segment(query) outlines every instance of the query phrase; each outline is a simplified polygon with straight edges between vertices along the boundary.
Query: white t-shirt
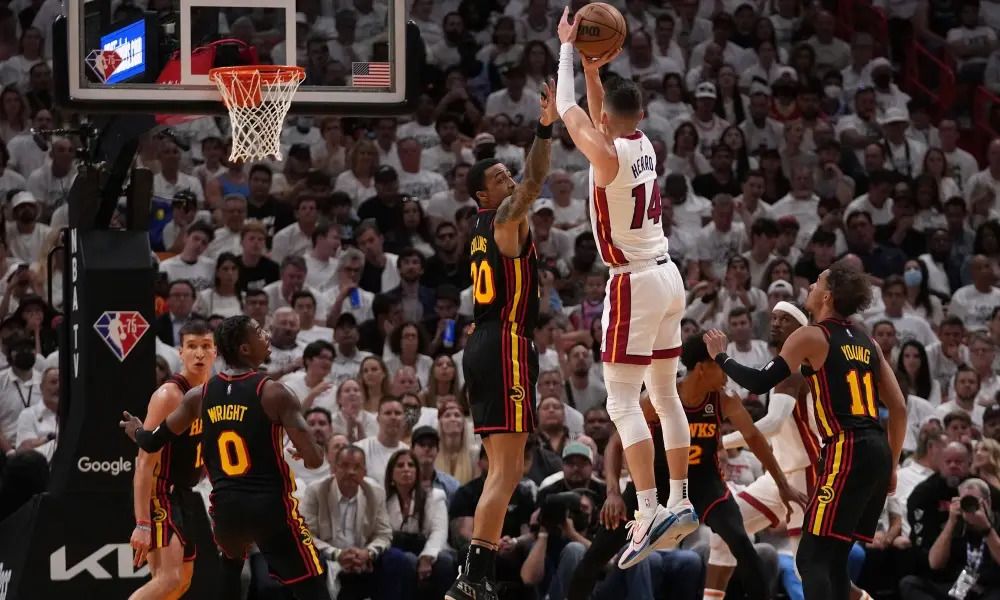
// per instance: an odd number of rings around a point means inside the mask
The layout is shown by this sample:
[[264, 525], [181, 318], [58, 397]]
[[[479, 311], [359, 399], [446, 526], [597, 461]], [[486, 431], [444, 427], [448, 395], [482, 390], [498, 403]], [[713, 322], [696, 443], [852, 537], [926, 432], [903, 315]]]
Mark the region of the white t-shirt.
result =
[[[454, 153], [439, 144], [424, 150], [421, 155], [421, 165], [422, 169], [434, 172], [444, 177], [448, 176], [453, 168], [458, 163], [458, 159]], [[467, 164], [471, 165], [475, 163], [475, 158], [471, 150], [464, 147], [461, 151], [461, 161]]]
[[985, 331], [989, 320], [995, 307], [1000, 306], [1000, 289], [993, 287], [986, 293], [980, 292], [975, 286], [970, 284], [957, 290], [951, 299], [949, 306], [949, 315], [961, 317], [968, 331]]
[[280, 264], [283, 259], [288, 256], [304, 256], [312, 246], [312, 242], [311, 237], [303, 232], [299, 224], [296, 222], [285, 227], [276, 233], [273, 237], [271, 259]]
[[213, 239], [204, 253], [204, 256], [216, 260], [221, 253], [228, 252], [238, 256], [243, 252], [240, 244], [241, 232], [231, 230], [226, 227], [220, 227], [215, 230]]
[[297, 339], [298, 342], [305, 345], [315, 341], [325, 341], [333, 344], [333, 329], [323, 326], [315, 325], [309, 329], [300, 329]]
[[42, 247], [50, 233], [50, 227], [41, 223], [35, 223], [32, 232], [25, 234], [18, 233], [16, 222], [7, 222], [6, 227], [6, 240], [11, 256], [20, 261], [31, 264], [39, 260], [45, 260], [40, 255]]
[[195, 286], [196, 290], [202, 290], [210, 288], [214, 283], [215, 264], [212, 260], [204, 256], [199, 256], [194, 263], [189, 263], [183, 260], [179, 254], [160, 263], [160, 271], [167, 274], [168, 282], [184, 279], [188, 280]]
[[395, 452], [402, 449], [407, 449], [410, 447], [400, 441], [395, 447], [386, 447], [378, 440], [377, 436], [362, 439], [355, 443], [364, 453], [366, 460], [366, 469], [369, 477], [373, 479], [384, 487], [385, 472], [388, 461]]
[[[996, 32], [990, 27], [982, 25], [973, 28], [963, 27], [952, 28], [947, 33], [946, 41], [950, 44], [960, 44], [969, 50], [978, 49], [987, 49], [996, 42], [997, 38]], [[980, 56], [974, 56], [963, 59], [958, 59], [958, 69], [976, 65], [984, 65], [988, 59], [988, 52]]]
[[307, 269], [306, 280], [306, 284], [321, 291], [325, 291], [330, 287], [335, 284], [335, 278], [339, 260], [335, 258], [328, 259], [327, 261], [323, 262], [313, 256], [311, 252], [306, 252], [304, 257]]
[[[755, 339], [750, 341], [750, 347], [748, 351], [739, 350], [735, 342], [730, 342], [727, 346], [726, 353], [741, 364], [750, 367], [757, 368], [762, 367], [773, 358], [766, 341]], [[749, 390], [745, 389], [730, 378], [729, 378], [726, 385], [727, 390], [744, 398], [749, 394]]]
[[859, 210], [867, 212], [870, 215], [875, 226], [884, 225], [892, 221], [892, 217], [893, 199], [887, 198], [881, 208], [875, 206], [869, 199], [869, 194], [863, 194], [855, 199], [849, 204], [844, 212], [845, 223], [850, 215]]
[[399, 192], [404, 195], [408, 195], [421, 200], [425, 200], [431, 198], [433, 194], [448, 190], [447, 181], [439, 174], [422, 168], [419, 172], [413, 173], [402, 170], [399, 171]]
[[467, 207], [477, 208], [476, 202], [466, 195], [462, 201], [456, 201], [454, 190], [446, 190], [432, 195], [424, 208], [426, 216], [445, 221], [454, 222], [455, 218], [455, 214], [459, 209]]
[[41, 380], [41, 373], [32, 369], [29, 380], [20, 380], [12, 369], [8, 368], [0, 372], [0, 432], [8, 441], [16, 446], [17, 438], [18, 421], [22, 412], [33, 405], [42, 403], [39, 387]]
[[875, 322], [886, 320], [892, 322], [896, 330], [898, 340], [900, 345], [908, 341], [915, 340], [925, 347], [937, 341], [937, 337], [926, 320], [911, 314], [904, 313], [901, 317], [894, 318], [887, 315], [884, 312], [866, 319], [866, 325], [870, 331]]
[[517, 126], [529, 124], [539, 119], [540, 114], [539, 99], [525, 89], [518, 100], [513, 99], [507, 89], [504, 88], [491, 93], [487, 98], [485, 109], [487, 118], [499, 114], [505, 114], [509, 116], [513, 125]]
[[746, 240], [745, 228], [739, 223], [733, 223], [729, 231], [723, 232], [719, 231], [714, 223], [709, 223], [702, 228], [698, 237], [696, 253], [699, 261], [708, 261], [715, 277], [722, 277], [728, 261], [731, 257], [740, 253]]
[[167, 200], [171, 200], [178, 191], [185, 190], [190, 191], [194, 193], [198, 201], [199, 206], [203, 206], [205, 201], [204, 192], [200, 181], [197, 178], [178, 171], [176, 183], [171, 183], [165, 178], [162, 173], [157, 173], [154, 177], [154, 188], [153, 192], [154, 196]]
[[819, 224], [818, 208], [819, 200], [814, 194], [811, 198], [803, 200], [795, 198], [789, 193], [770, 207], [773, 215], [786, 216], [790, 215], [795, 217], [799, 225], [800, 232], [812, 232]]
[[242, 314], [242, 307], [239, 295], [231, 296], [223, 296], [217, 293], [212, 287], [201, 290], [198, 294], [194, 309], [195, 312], [206, 317], [217, 315], [227, 318]]
[[396, 136], [400, 139], [411, 137], [417, 140], [426, 151], [440, 143], [440, 139], [433, 122], [427, 125], [423, 125], [414, 120], [399, 126]]
[[48, 159], [48, 150], [40, 148], [33, 135], [29, 132], [25, 132], [16, 136], [8, 142], [7, 146], [11, 157], [7, 167], [27, 177], [37, 169], [43, 167]]
[[937, 410], [937, 416], [943, 421], [944, 417], [951, 412], [955, 411], [959, 411], [968, 415], [976, 428], [981, 428], [983, 424], [983, 416], [987, 407], [980, 404], [976, 403], [971, 411], [967, 410], [959, 405], [955, 400], [951, 400], [940, 405]]
[[334, 186], [334, 190], [343, 192], [352, 198], [352, 207], [356, 210], [363, 202], [371, 197], [376, 195], [376, 190], [374, 186], [374, 180], [372, 179], [369, 185], [366, 185], [357, 178], [352, 171], [346, 170], [336, 177]]
[[[305, 381], [306, 375], [304, 369], [288, 374], [281, 378], [280, 382], [290, 389], [296, 396], [300, 403], [304, 402], [311, 389]], [[312, 406], [325, 408], [334, 414], [339, 410], [336, 403], [336, 386], [331, 386], [331, 388], [317, 396], [313, 401]]]
[[56, 433], [58, 429], [56, 413], [51, 410], [42, 402], [38, 402], [21, 411], [17, 423], [17, 437], [18, 443], [28, 440], [44, 437], [50, 433]]

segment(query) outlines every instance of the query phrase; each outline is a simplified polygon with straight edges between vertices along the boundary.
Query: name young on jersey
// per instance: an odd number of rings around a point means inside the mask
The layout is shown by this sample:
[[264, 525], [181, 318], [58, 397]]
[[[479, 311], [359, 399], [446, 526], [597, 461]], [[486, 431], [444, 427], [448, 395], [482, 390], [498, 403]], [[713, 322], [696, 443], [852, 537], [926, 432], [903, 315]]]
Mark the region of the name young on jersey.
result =
[[866, 364], [870, 364], [871, 354], [870, 349], [857, 345], [842, 345], [840, 348], [844, 356], [850, 361], [860, 362]]

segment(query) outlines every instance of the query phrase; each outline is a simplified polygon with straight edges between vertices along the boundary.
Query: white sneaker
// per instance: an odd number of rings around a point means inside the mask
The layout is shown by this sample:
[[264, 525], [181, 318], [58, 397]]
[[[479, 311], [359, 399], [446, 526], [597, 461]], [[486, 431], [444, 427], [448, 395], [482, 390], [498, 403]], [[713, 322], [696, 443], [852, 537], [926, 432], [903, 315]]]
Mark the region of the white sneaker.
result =
[[670, 523], [675, 517], [665, 508], [658, 504], [651, 519], [643, 519], [640, 512], [636, 511], [634, 515], [635, 519], [626, 524], [626, 528], [628, 535], [628, 543], [618, 562], [619, 569], [627, 569], [642, 561], [654, 550], [654, 543], [668, 530]]
[[673, 518], [669, 523], [665, 532], [656, 540], [651, 543], [656, 550], [674, 550], [684, 538], [698, 529], [700, 522], [697, 514], [689, 499], [685, 499], [666, 510]]

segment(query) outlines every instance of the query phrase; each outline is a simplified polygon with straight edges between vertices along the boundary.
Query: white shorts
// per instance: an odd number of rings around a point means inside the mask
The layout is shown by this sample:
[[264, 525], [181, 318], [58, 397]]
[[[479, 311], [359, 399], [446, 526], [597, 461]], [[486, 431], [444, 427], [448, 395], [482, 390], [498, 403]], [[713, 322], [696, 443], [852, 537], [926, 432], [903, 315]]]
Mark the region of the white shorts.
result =
[[602, 317], [603, 334], [602, 343], [602, 361], [608, 363], [620, 363], [640, 365], [649, 365], [653, 359], [679, 357], [682, 340], [680, 324], [685, 308], [685, 292], [683, 280], [675, 263], [667, 259], [661, 264], [654, 260], [612, 269], [613, 274], [606, 286], [606, 300]]
[[[766, 473], [735, 495], [743, 520], [744, 527], [748, 535], [752, 536], [763, 529], [785, 524], [789, 537], [794, 538], [800, 535], [804, 516], [803, 507], [793, 502], [790, 516], [780, 496], [777, 485], [770, 473]], [[709, 563], [714, 565], [734, 567], [738, 563], [721, 537], [713, 532], [710, 544], [711, 551]], [[815, 480], [815, 469], [811, 467], [785, 474], [790, 486], [808, 495]]]

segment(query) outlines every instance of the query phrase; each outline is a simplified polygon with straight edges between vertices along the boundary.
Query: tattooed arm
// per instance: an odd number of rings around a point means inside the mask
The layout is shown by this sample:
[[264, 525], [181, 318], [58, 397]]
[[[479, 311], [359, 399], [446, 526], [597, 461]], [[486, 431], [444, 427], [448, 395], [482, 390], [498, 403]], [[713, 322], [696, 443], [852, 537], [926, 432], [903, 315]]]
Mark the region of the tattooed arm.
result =
[[[543, 139], [536, 136], [526, 158], [526, 164], [523, 179], [515, 188], [513, 194], [502, 202], [498, 208], [494, 223], [494, 238], [499, 248], [504, 255], [512, 258], [520, 256], [529, 231], [529, 226], [527, 216], [534, 202], [540, 194], [549, 170], [552, 139]], [[559, 118], [555, 110], [554, 93], [554, 84], [545, 83], [541, 99], [542, 113], [539, 120], [542, 126], [549, 126]]]

